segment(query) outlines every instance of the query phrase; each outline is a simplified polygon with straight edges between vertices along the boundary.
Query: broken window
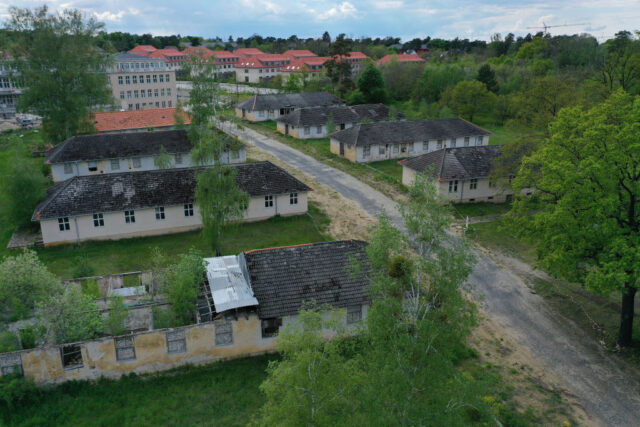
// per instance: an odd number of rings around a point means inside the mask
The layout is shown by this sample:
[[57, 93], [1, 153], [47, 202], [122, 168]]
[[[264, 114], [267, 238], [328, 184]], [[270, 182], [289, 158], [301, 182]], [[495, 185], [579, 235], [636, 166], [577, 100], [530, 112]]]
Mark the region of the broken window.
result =
[[114, 338], [114, 342], [116, 353], [116, 358], [118, 361], [129, 360], [135, 360], [136, 358], [134, 343], [134, 336], [126, 336], [122, 337]]
[[167, 350], [168, 354], [183, 353], [187, 352], [184, 330], [178, 330], [172, 331], [166, 333]]
[[356, 306], [348, 306], [347, 309], [347, 316], [346, 318], [347, 324], [352, 324], [357, 322], [361, 320], [362, 318], [362, 306], [358, 305]]
[[120, 161], [117, 159], [113, 159], [115, 160], [111, 160], [111, 169], [114, 170], [120, 170]]
[[133, 158], [132, 161], [133, 167], [136, 168], [140, 168], [141, 166], [141, 159], [139, 158]]
[[229, 321], [225, 323], [217, 324], [215, 327], [215, 340], [216, 346], [233, 345], [233, 332], [232, 325]]
[[88, 170], [91, 171], [97, 171], [97, 162], [95, 161], [91, 161], [89, 162], [88, 163]]
[[275, 336], [279, 332], [279, 328], [282, 324], [282, 318], [270, 318], [268, 319], [263, 319], [261, 322], [262, 338], [266, 338]]
[[61, 355], [62, 365], [64, 369], [83, 368], [83, 361], [82, 356], [81, 349], [80, 345], [75, 345], [69, 345], [61, 347], [60, 351]]
[[70, 163], [65, 163], [64, 166], [64, 173], [67, 174], [72, 174], [73, 172], [72, 164]]
[[453, 193], [457, 192], [458, 188], [458, 180], [452, 180], [454, 181], [449, 181], [449, 193]]
[[182, 154], [178, 153], [176, 154], [175, 155], [175, 164], [178, 165], [182, 164], [183, 163]]
[[0, 357], [0, 373], [4, 376], [12, 374], [18, 374], [22, 375], [23, 373], [22, 363], [20, 354], [2, 354]]

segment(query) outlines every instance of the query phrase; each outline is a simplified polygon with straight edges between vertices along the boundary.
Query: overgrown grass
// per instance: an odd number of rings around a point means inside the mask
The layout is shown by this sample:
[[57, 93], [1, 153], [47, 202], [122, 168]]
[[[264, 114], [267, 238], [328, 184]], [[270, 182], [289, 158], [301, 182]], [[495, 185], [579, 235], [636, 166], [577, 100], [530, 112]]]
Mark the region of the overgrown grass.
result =
[[96, 382], [71, 382], [47, 389], [30, 405], [13, 409], [1, 415], [2, 425], [20, 426], [25, 425], [54, 425], [65, 426], [88, 425], [117, 426], [186, 425], [209, 425], [244, 426], [256, 416], [265, 399], [258, 387], [266, 377], [266, 366], [277, 356], [262, 356], [197, 367], [187, 367], [164, 373], [140, 376], [131, 375], [118, 380], [100, 380]]
[[466, 203], [454, 204], [453, 208], [460, 218], [465, 218], [466, 216], [473, 217], [497, 214], [505, 214], [510, 208], [510, 204], [481, 202], [479, 203]]
[[[38, 256], [52, 272], [62, 278], [73, 278], [77, 258], [81, 256], [86, 258], [95, 275], [111, 274], [148, 269], [151, 265], [151, 255], [154, 247], [158, 247], [166, 256], [167, 262], [173, 262], [178, 254], [186, 253], [190, 247], [194, 247], [202, 251], [205, 256], [214, 256], [211, 248], [203, 238], [200, 231], [109, 241], [94, 241], [37, 249]], [[277, 217], [259, 222], [239, 224], [229, 228], [223, 238], [223, 254], [236, 254], [245, 250], [323, 241], [331, 238], [325, 233], [330, 219], [311, 202], [308, 215], [289, 217]], [[7, 255], [15, 252], [5, 250], [2, 254]]]
[[346, 159], [341, 158], [330, 152], [330, 145], [329, 138], [309, 139], [299, 139], [284, 135], [276, 130], [277, 123], [275, 121], [253, 122], [242, 121], [239, 125], [248, 127], [288, 145], [327, 164], [351, 175], [363, 181], [392, 198], [396, 198], [398, 194], [402, 194], [407, 191], [401, 183], [402, 167], [396, 163], [399, 159], [388, 160], [363, 164], [354, 163]]
[[470, 225], [469, 237], [481, 245], [491, 250], [495, 250], [503, 253], [509, 256], [520, 259], [529, 264], [534, 265], [536, 261], [536, 256], [535, 245], [531, 242], [527, 242], [514, 236], [513, 233], [506, 229], [501, 221], [492, 221]]

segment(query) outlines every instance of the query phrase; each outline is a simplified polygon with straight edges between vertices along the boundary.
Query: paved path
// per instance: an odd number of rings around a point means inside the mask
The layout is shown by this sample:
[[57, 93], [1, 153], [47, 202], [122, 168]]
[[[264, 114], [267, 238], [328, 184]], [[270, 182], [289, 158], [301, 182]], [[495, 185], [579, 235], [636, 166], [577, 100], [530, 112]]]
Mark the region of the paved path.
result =
[[[480, 252], [476, 252], [478, 261], [469, 279], [476, 298], [489, 316], [508, 332], [521, 345], [542, 361], [575, 397], [596, 424], [611, 426], [640, 426], [640, 383], [637, 376], [628, 372], [622, 372], [615, 360], [605, 354], [594, 341], [593, 337], [589, 336], [569, 321], [548, 310], [541, 297], [532, 293], [521, 277], [502, 267]], [[375, 216], [385, 211], [396, 225], [405, 229], [394, 201], [348, 174], [328, 166], [286, 145], [250, 129], [239, 131], [226, 124], [223, 130], [237, 135], [243, 140], [275, 156], [359, 204], [364, 210]]]

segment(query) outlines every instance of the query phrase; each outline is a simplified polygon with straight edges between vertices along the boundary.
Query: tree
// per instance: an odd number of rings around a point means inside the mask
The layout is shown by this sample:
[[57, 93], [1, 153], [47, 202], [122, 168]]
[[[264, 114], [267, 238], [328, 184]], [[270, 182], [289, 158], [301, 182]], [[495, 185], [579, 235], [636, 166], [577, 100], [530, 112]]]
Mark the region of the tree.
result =
[[187, 325], [193, 323], [197, 297], [204, 279], [206, 271], [202, 254], [198, 250], [191, 248], [187, 254], [181, 254], [177, 262], [169, 266], [165, 271], [166, 279], [163, 286], [160, 290], [166, 297], [170, 305], [168, 311], [169, 318], [167, 326], [173, 327]]
[[530, 215], [532, 200], [518, 196], [509, 215], [518, 234], [532, 236], [539, 241], [537, 252], [540, 263], [552, 274], [583, 283], [587, 288], [604, 293], [618, 291], [622, 293], [622, 304], [618, 344], [623, 347], [631, 345], [634, 310], [634, 300], [640, 277], [640, 185], [640, 141], [638, 137], [640, 118], [640, 99], [632, 97], [620, 90], [612, 95], [607, 101], [589, 110], [574, 107], [561, 110], [557, 118], [550, 126], [551, 137], [543, 142], [537, 151], [525, 159], [513, 185], [516, 195], [524, 188], [535, 188], [536, 214]]
[[8, 175], [0, 178], [3, 182], [4, 193], [2, 197], [5, 199], [2, 209], [6, 211], [6, 216], [14, 226], [23, 227], [31, 225], [31, 217], [37, 205], [46, 195], [46, 188], [49, 181], [47, 177], [42, 173], [41, 169], [35, 168], [25, 160], [21, 158], [17, 158], [12, 161]]
[[358, 89], [362, 94], [364, 103], [384, 103], [386, 99], [385, 81], [384, 80], [381, 72], [373, 63], [369, 63], [362, 73], [360, 75], [357, 82]]
[[416, 85], [423, 73], [424, 67], [424, 63], [406, 63], [400, 62], [394, 57], [391, 61], [383, 65], [381, 69], [387, 91], [391, 98], [398, 100], [408, 100], [415, 91]]
[[497, 93], [498, 89], [498, 84], [496, 78], [495, 73], [492, 69], [489, 64], [483, 64], [478, 71], [478, 75], [475, 79], [485, 84], [486, 88], [493, 93]]
[[186, 67], [188, 74], [193, 76], [189, 104], [191, 108], [191, 124], [188, 131], [189, 138], [193, 146], [191, 157], [196, 165], [205, 166], [213, 164], [213, 166], [200, 169], [197, 173], [197, 183], [195, 195], [203, 225], [203, 233], [216, 253], [220, 255], [223, 229], [226, 225], [241, 219], [248, 203], [248, 196], [238, 186], [236, 180], [236, 168], [223, 164], [223, 154], [232, 149], [237, 149], [240, 143], [231, 139], [216, 129], [212, 128], [212, 124], [217, 123], [218, 85], [215, 79], [215, 65], [205, 59], [193, 56]]
[[99, 308], [92, 298], [82, 293], [80, 287], [70, 284], [64, 292], [53, 294], [37, 305], [36, 314], [38, 321], [46, 330], [47, 341], [52, 344], [59, 344], [96, 338], [105, 332], [105, 324]]
[[57, 294], [62, 291], [62, 287], [56, 276], [49, 272], [45, 265], [40, 262], [34, 250], [26, 250], [18, 255], [6, 257], [0, 264], [0, 307], [3, 311], [7, 311], [12, 319], [19, 319], [28, 317], [37, 304], [47, 299], [48, 296]]
[[286, 80], [283, 88], [284, 92], [289, 93], [299, 93], [302, 89], [302, 85], [301, 80], [299, 74], [295, 73], [291, 73]]
[[603, 51], [599, 68], [602, 81], [611, 92], [617, 87], [627, 91], [640, 79], [640, 41], [633, 40], [631, 32], [626, 31], [621, 31], [616, 34], [614, 39], [608, 40], [602, 47]]
[[518, 107], [515, 114], [517, 123], [516, 125], [530, 132], [542, 132], [547, 135], [549, 123], [555, 119], [561, 109], [567, 106], [576, 104], [576, 89], [574, 85], [573, 79], [554, 75], [549, 75], [530, 80], [525, 89], [515, 96], [515, 103]]
[[350, 40], [347, 40], [345, 34], [340, 34], [331, 45], [330, 50], [331, 59], [325, 62], [325, 67], [327, 74], [331, 80], [340, 97], [344, 97], [347, 91], [353, 87], [351, 64], [348, 62], [342, 59], [350, 56], [351, 46]]
[[109, 299], [108, 305], [109, 309], [108, 316], [105, 323], [106, 329], [110, 334], [115, 336], [124, 334], [127, 330], [125, 322], [128, 318], [129, 310], [125, 304], [122, 296], [114, 296]]
[[93, 18], [85, 19], [79, 10], [65, 10], [59, 13], [49, 14], [48, 7], [44, 6], [33, 10], [11, 7], [7, 28], [13, 32], [10, 50], [20, 77], [24, 84], [24, 91], [19, 100], [19, 107], [24, 111], [32, 111], [43, 117], [43, 129], [48, 139], [54, 143], [64, 140], [80, 131], [94, 129], [89, 117], [92, 107], [110, 102], [111, 98], [107, 77], [104, 71], [109, 64], [109, 57], [97, 48], [97, 33], [104, 26]]
[[495, 95], [487, 90], [486, 86], [482, 83], [476, 80], [470, 81], [463, 81], [457, 84], [451, 92], [448, 105], [455, 114], [463, 117], [470, 121], [479, 113], [487, 113], [492, 107], [492, 103], [495, 99]]

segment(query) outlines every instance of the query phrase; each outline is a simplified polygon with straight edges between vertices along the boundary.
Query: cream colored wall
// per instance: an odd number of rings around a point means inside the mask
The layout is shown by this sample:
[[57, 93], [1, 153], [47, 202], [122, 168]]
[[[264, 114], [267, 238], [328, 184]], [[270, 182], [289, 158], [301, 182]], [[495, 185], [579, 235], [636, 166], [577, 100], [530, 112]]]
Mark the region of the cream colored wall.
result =
[[[182, 232], [201, 228], [202, 224], [198, 206], [194, 204], [194, 217], [184, 217], [184, 205], [165, 206], [165, 220], [155, 220], [155, 208], [135, 210], [136, 223], [130, 224], [125, 223], [124, 211], [103, 213], [105, 226], [101, 227], [93, 227], [93, 214], [69, 218], [70, 224], [70, 230], [60, 231], [58, 225], [57, 218], [39, 221], [45, 246], [89, 240], [117, 240], [123, 238], [157, 235]], [[286, 216], [303, 214], [307, 212], [308, 206], [307, 192], [298, 192], [298, 204], [290, 205], [290, 194], [274, 195], [274, 207], [264, 207], [264, 196], [252, 197], [244, 216], [244, 220], [249, 222], [263, 220], [278, 215]]]
[[[165, 101], [165, 108], [173, 107], [177, 107], [177, 99], [176, 78], [174, 70], [165, 69], [163, 70], [151, 70], [131, 72], [112, 72], [108, 74], [113, 96], [123, 110], [128, 110], [129, 104], [132, 104], [134, 110], [136, 104], [140, 104], [140, 109], [162, 108], [162, 102]], [[158, 90], [159, 97], [152, 96], [151, 98], [134, 97], [134, 91], [146, 90], [151, 89], [153, 94]], [[155, 83], [153, 81], [153, 75], [159, 76], [161, 73], [163, 76], [170, 75], [169, 82], [160, 83], [159, 80]], [[141, 84], [132, 84], [132, 77], [141, 75], [145, 76], [145, 83]], [[146, 83], [146, 76], [151, 74], [151, 83]], [[123, 85], [118, 83], [118, 76], [123, 76]], [[165, 96], [160, 96], [160, 89], [165, 89]], [[122, 90], [125, 95], [125, 100], [119, 97]], [[126, 75], [130, 78], [130, 84], [126, 85]], [[171, 96], [167, 95], [166, 89], [171, 89]], [[127, 91], [131, 91], [131, 98], [127, 98]], [[161, 103], [159, 107], [154, 104], [157, 102]], [[147, 104], [145, 107], [142, 106], [143, 102]], [[171, 100], [171, 106], [167, 105]]]

